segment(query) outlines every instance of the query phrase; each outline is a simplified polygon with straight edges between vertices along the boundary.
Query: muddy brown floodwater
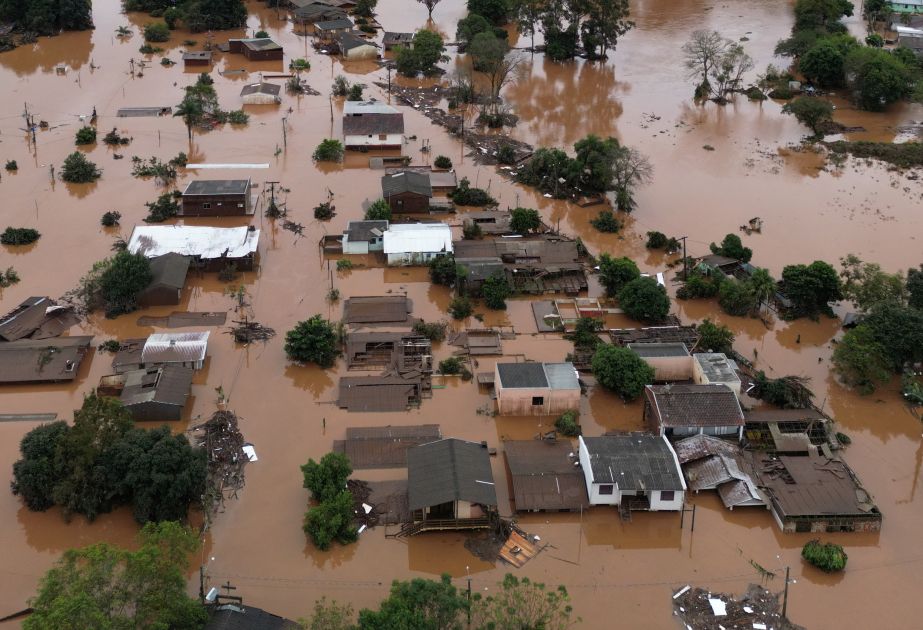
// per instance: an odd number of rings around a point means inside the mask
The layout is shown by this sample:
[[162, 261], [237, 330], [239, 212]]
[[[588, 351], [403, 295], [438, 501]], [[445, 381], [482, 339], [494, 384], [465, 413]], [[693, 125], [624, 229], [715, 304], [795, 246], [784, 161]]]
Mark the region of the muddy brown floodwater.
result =
[[[773, 62], [772, 47], [791, 27], [791, 4], [782, 0], [638, 0], [631, 3], [635, 26], [606, 63], [553, 64], [536, 54], [506, 96], [521, 120], [511, 135], [536, 145], [569, 145], [589, 132], [615, 136], [651, 156], [656, 179], [639, 194], [639, 207], [619, 236], [597, 234], [587, 222], [596, 212], [545, 198], [469, 161], [460, 143], [406, 107], [407, 154], [420, 164], [441, 153], [451, 157], [461, 172], [507, 205], [535, 206], [565, 233], [581, 236], [592, 251], [633, 256], [647, 272], [665, 269], [665, 257], [644, 250], [644, 233], [652, 229], [687, 237], [691, 255], [757, 215], [765, 220], [762, 234], [744, 238], [759, 264], [778, 274], [786, 263], [836, 259], [852, 251], [893, 271], [921, 263], [921, 184], [875, 164], [849, 162], [840, 169], [826, 168], [817, 156], [787, 149], [806, 132], [774, 102], [696, 106], [677, 50], [695, 28], [714, 28], [745, 43], [760, 69]], [[182, 121], [170, 118], [115, 118], [118, 107], [175, 105], [194, 74], [153, 61], [140, 76], [129, 76], [129, 59], [140, 60], [138, 28], [148, 17], [121, 14], [118, 0], [95, 0], [93, 32], [69, 33], [0, 55], [0, 160], [17, 159], [20, 171], [1, 175], [3, 225], [36, 227], [43, 238], [21, 253], [0, 248], [0, 268], [15, 266], [23, 282], [0, 293], [0, 310], [7, 311], [29, 295], [61, 295], [145, 215], [144, 205], [161, 191], [154, 182], [131, 178], [129, 158], [117, 162], [103, 144], [78, 149], [102, 166], [103, 178], [91, 186], [71, 186], [49, 176], [71, 150], [79, 116], [98, 108], [101, 134], [115, 126], [134, 140], [121, 154], [167, 159], [184, 150], [197, 162], [270, 162], [269, 171], [221, 171], [207, 175], [283, 182], [292, 219], [307, 226], [301, 238], [258, 216], [251, 221], [263, 230], [260, 270], [241, 276], [257, 320], [281, 332], [316, 312], [338, 319], [341, 307], [325, 302], [329, 274], [316, 245], [324, 233], [337, 233], [378, 193], [380, 172], [367, 170], [365, 156], [349, 156], [344, 165], [317, 169], [309, 157], [319, 140], [338, 133], [341, 102], [328, 100], [331, 79], [338, 74], [369, 85], [387, 75], [373, 63], [347, 63], [315, 53], [275, 11], [251, 0], [247, 33], [263, 28], [286, 47], [284, 63], [247, 63], [240, 56], [220, 55], [214, 70], [247, 72], [213, 77], [222, 105], [234, 109], [242, 84], [306, 54], [313, 65], [305, 79], [321, 96], [285, 97], [281, 107], [250, 107], [250, 126], [196, 134], [190, 148]], [[845, 575], [831, 578], [803, 565], [798, 554], [808, 535], [782, 535], [765, 511], [726, 511], [714, 495], [690, 497], [698, 508], [695, 534], [681, 528], [676, 514], [640, 514], [625, 525], [612, 510], [596, 509], [582, 515], [520, 515], [521, 526], [553, 545], [520, 570], [525, 576], [568, 587], [585, 628], [673, 627], [669, 589], [689, 583], [740, 593], [756, 576], [751, 560], [773, 571], [792, 566], [789, 615], [809, 628], [919, 628], [917, 605], [923, 555], [917, 551], [923, 500], [917, 493], [923, 460], [920, 423], [900, 403], [895, 384], [866, 399], [844, 390], [829, 375], [831, 340], [840, 333], [836, 320], [763, 323], [722, 315], [710, 302], [675, 302], [685, 322], [714, 317], [735, 329], [739, 351], [772, 375], [807, 374], [818, 399], [854, 440], [846, 455], [885, 515], [881, 534], [832, 534], [824, 537], [844, 545], [851, 559]], [[264, 345], [236, 348], [227, 334], [213, 334], [206, 369], [197, 375], [186, 419], [174, 425], [177, 432], [214, 410], [215, 387], [223, 387], [260, 459], [248, 467], [246, 488], [218, 517], [201, 554], [212, 584], [230, 580], [247, 602], [290, 617], [304, 615], [321, 594], [369, 606], [384, 596], [391, 579], [450, 573], [461, 585], [467, 572], [477, 590], [491, 589], [507, 568], [480, 561], [464, 549], [462, 535], [430, 534], [399, 541], [386, 539], [383, 527], [363, 534], [357, 544], [324, 553], [312, 549], [300, 527], [308, 496], [298, 466], [329, 451], [348, 426], [437, 422], [445, 435], [499, 444], [503, 436], [527, 438], [548, 427], [550, 419], [489, 417], [476, 412], [491, 401], [472, 384], [450, 381], [419, 409], [406, 413], [348, 414], [332, 405], [342, 364], [329, 371], [287, 363], [281, 334]], [[63, 523], [58, 512], [30, 513], [10, 492], [0, 490], [0, 616], [23, 608], [39, 577], [64, 549], [102, 540], [127, 544], [138, 530], [127, 509], [87, 522]], [[363, 268], [333, 276], [342, 296], [405, 291], [425, 319], [440, 318], [451, 297], [420, 269]], [[3, 412], [56, 412], [66, 419], [109, 367], [109, 356], [95, 354], [72, 385], [3, 388], [0, 399]], [[570, 346], [555, 336], [536, 335], [528, 301], [512, 300], [508, 312], [488, 315], [487, 322], [514, 326], [522, 334], [504, 350], [534, 359], [561, 360]], [[594, 387], [582, 401], [581, 418], [587, 435], [640, 427], [641, 409]], [[920, 106], [901, 106], [883, 114], [867, 115], [838, 100], [837, 119], [867, 129], [856, 137], [892, 140], [909, 121], [923, 119]], [[227, 311], [233, 303], [212, 274], [191, 279], [180, 308]], [[426, 25], [426, 9], [412, 0], [379, 0], [380, 22], [389, 30], [409, 31]], [[96, 335], [96, 341], [150, 334], [131, 314], [112, 321], [96, 315], [70, 332]], [[2, 423], [0, 429], [0, 487], [6, 488], [19, 440], [34, 424]], [[465, 10], [463, 0], [444, 0], [435, 9], [435, 27], [449, 35]], [[38, 133], [36, 150], [28, 144], [21, 116], [24, 104], [51, 128]], [[312, 209], [331, 190], [339, 214], [326, 225], [313, 220]], [[99, 216], [110, 209], [122, 212], [122, 228], [100, 228]], [[204, 36], [175, 33], [165, 53], [177, 62], [182, 40]], [[116, 39], [113, 30], [124, 23], [135, 27], [131, 39]], [[501, 511], [510, 514], [509, 489], [498, 484]], [[492, 461], [496, 477], [506, 479], [501, 456]], [[236, 225], [232, 220], [199, 219], [188, 223]], [[363, 474], [368, 479], [395, 478], [398, 472]], [[452, 353], [445, 345], [436, 348], [437, 360]], [[282, 117], [287, 115], [287, 146], [283, 146]], [[216, 33], [217, 42], [243, 32]], [[419, 151], [425, 139], [434, 151]]]

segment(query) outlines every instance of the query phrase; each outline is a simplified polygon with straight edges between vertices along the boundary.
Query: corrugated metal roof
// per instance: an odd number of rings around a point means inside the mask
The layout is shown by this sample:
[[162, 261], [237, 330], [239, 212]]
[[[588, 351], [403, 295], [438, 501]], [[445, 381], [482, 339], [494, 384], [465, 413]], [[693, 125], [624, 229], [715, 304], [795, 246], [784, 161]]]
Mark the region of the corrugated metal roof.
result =
[[156, 226], [138, 226], [134, 227], [127, 249], [132, 253], [140, 253], [149, 258], [174, 253], [206, 259], [231, 258], [242, 258], [255, 253], [258, 248], [260, 230], [250, 230], [247, 226], [230, 228], [178, 225]]
[[350, 324], [375, 323], [405, 323], [411, 321], [412, 301], [405, 296], [356, 296], [347, 299], [344, 303], [343, 321]]
[[204, 195], [208, 196], [219, 195], [230, 195], [234, 194], [239, 195], [247, 194], [250, 189], [250, 179], [234, 179], [232, 180], [197, 180], [191, 181], [183, 192], [183, 196], [187, 196]]
[[737, 373], [737, 366], [736, 362], [729, 360], [725, 354], [721, 353], [695, 353], [693, 356], [705, 375], [711, 383], [740, 383], [740, 379]]
[[152, 280], [146, 290], [163, 287], [181, 290], [184, 287], [190, 263], [189, 257], [178, 254], [170, 253], [150, 259], [150, 268], [152, 275]]
[[49, 297], [28, 297], [14, 309], [0, 320], [0, 338], [6, 341], [15, 341], [28, 336], [40, 326], [45, 317], [47, 308], [55, 304]]
[[338, 19], [326, 21], [320, 21], [315, 23], [315, 29], [322, 31], [329, 31], [345, 29], [351, 29], [354, 25], [351, 19], [343, 17]]
[[544, 363], [543, 366], [550, 388], [554, 390], [579, 390], [580, 388], [578, 375], [575, 366], [571, 363]]
[[383, 43], [387, 45], [398, 44], [407, 44], [412, 43], [414, 37], [414, 33], [398, 32], [385, 32], [383, 36]]
[[345, 116], [371, 114], [396, 114], [400, 113], [398, 109], [383, 102], [371, 100], [373, 101], [345, 101], [343, 111]]
[[383, 236], [383, 250], [385, 254], [422, 253], [436, 253], [441, 252], [452, 253], [453, 249], [452, 236], [450, 227], [444, 223], [419, 223], [417, 224], [391, 224]]
[[677, 343], [630, 343], [626, 346], [635, 352], [642, 358], [679, 357], [684, 357], [689, 356], [689, 352], [684, 343], [675, 342]]
[[580, 438], [585, 447], [590, 459], [592, 479], [593, 483], [616, 483], [621, 491], [685, 490], [685, 486], [681, 472], [672, 450], [665, 437], [642, 433], [627, 434]]
[[208, 339], [211, 331], [202, 332], [170, 333], [156, 333], [148, 337], [141, 352], [141, 363], [181, 363], [203, 361], [206, 355]]
[[126, 407], [149, 402], [155, 402], [183, 407], [189, 394], [194, 373], [192, 369], [180, 366], [169, 366], [128, 371], [121, 376], [124, 380], [124, 386], [120, 399]]
[[361, 221], [349, 221], [343, 235], [347, 236], [349, 242], [369, 241], [374, 238], [382, 236], [387, 229], [389, 224], [388, 220], [365, 220]]
[[651, 403], [663, 427], [708, 427], [743, 426], [744, 420], [742, 409], [734, 392], [724, 384], [696, 385], [679, 384], [681, 385], [646, 385], [645, 395]]
[[297, 630], [301, 628], [300, 624], [267, 612], [258, 608], [241, 604], [225, 604], [213, 611], [203, 630]]
[[718, 454], [733, 455], [739, 451], [738, 447], [728, 441], [715, 437], [702, 434], [688, 437], [677, 441], [673, 446], [679, 461], [682, 464], [699, 459]]
[[430, 197], [432, 196], [432, 188], [428, 174], [415, 171], [402, 171], [397, 173], [384, 175], [381, 180], [383, 197], [387, 198], [390, 195], [410, 192]]
[[373, 42], [357, 36], [351, 32], [343, 32], [336, 37], [342, 52], [344, 52], [364, 46], [368, 46], [376, 48], [379, 47]]
[[480, 444], [449, 438], [414, 447], [407, 451], [409, 509], [416, 510], [459, 500], [489, 506], [497, 506], [496, 494], [488, 451]]
[[404, 130], [404, 119], [402, 113], [363, 113], [343, 117], [343, 136], [382, 134], [402, 134]]
[[281, 85], [273, 84], [266, 82], [261, 82], [259, 83], [245, 85], [240, 92], [240, 96], [244, 96], [258, 93], [273, 96], [279, 96], [281, 89]]
[[571, 510], [588, 506], [585, 479], [582, 471], [570, 456], [574, 450], [569, 440], [558, 441], [538, 440], [512, 440], [503, 442], [504, 453], [511, 473], [515, 505], [517, 510]]

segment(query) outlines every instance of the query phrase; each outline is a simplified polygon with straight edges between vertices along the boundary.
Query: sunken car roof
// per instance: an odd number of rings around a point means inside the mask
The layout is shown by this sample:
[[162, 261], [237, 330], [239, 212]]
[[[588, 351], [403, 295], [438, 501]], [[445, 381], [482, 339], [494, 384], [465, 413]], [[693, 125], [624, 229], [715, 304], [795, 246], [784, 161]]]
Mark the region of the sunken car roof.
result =
[[490, 506], [497, 506], [497, 500], [488, 451], [480, 444], [457, 439], [449, 438], [414, 447], [407, 451], [409, 510], [416, 510], [458, 500]]
[[744, 426], [744, 416], [738, 400], [732, 389], [723, 384], [695, 385], [682, 384], [678, 385], [650, 385], [646, 387], [646, 394], [651, 400], [663, 427], [682, 427]]
[[195, 180], [189, 183], [183, 192], [183, 196], [204, 195], [220, 195], [243, 194], [247, 193], [250, 188], [250, 179], [235, 179], [233, 180]]
[[594, 483], [616, 483], [621, 490], [684, 490], [685, 486], [678, 464], [670, 447], [665, 438], [645, 433], [623, 434], [581, 438], [588, 452]]

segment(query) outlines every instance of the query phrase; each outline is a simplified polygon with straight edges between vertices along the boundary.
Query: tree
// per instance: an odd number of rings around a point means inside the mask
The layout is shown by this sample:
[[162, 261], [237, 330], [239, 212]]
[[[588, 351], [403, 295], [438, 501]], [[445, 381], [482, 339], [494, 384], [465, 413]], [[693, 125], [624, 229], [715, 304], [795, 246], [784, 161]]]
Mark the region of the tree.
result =
[[200, 546], [194, 534], [177, 523], [167, 522], [145, 524], [138, 537], [140, 546], [136, 551], [128, 551], [103, 542], [80, 549], [68, 549], [41, 580], [37, 595], [29, 602], [35, 611], [22, 623], [25, 630], [41, 630], [47, 628], [172, 628], [178, 630], [189, 630], [202, 627], [207, 619], [206, 610], [199, 602], [186, 594], [186, 573], [189, 557]]
[[364, 630], [391, 630], [398, 628], [405, 630], [461, 630], [461, 616], [469, 607], [466, 597], [452, 585], [450, 575], [444, 574], [439, 581], [418, 578], [408, 581], [394, 581], [388, 598], [382, 601], [377, 610], [364, 609], [359, 612], [359, 626]]
[[603, 343], [599, 336], [599, 332], [603, 327], [603, 323], [601, 320], [589, 317], [579, 317], [575, 324], [573, 332], [564, 334], [566, 338], [573, 342], [575, 349], [595, 349], [599, 344]]
[[819, 540], [812, 540], [805, 544], [802, 550], [802, 557], [810, 564], [828, 573], [843, 571], [847, 563], [848, 557], [842, 546], [832, 543], [821, 544]]
[[436, 284], [449, 287], [455, 286], [462, 274], [460, 272], [459, 267], [456, 263], [454, 258], [450, 253], [442, 256], [438, 256], [430, 261], [429, 266], [429, 270], [431, 281]]
[[923, 361], [923, 311], [913, 308], [885, 302], [873, 307], [871, 313], [861, 322], [871, 330], [875, 340], [883, 349], [892, 370], [899, 373], [905, 366], [911, 366]]
[[42, 236], [39, 232], [32, 228], [15, 228], [8, 226], [0, 236], [0, 244], [13, 246], [18, 245], [27, 245], [35, 242]]
[[247, 10], [243, 0], [186, 0], [183, 4], [183, 20], [188, 29], [193, 32], [204, 32], [212, 30], [222, 30], [242, 27], [246, 25], [247, 15]]
[[696, 348], [702, 351], [728, 354], [733, 350], [734, 334], [728, 327], [722, 324], [716, 324], [707, 318], [702, 323], [698, 325], [696, 331], [698, 334], [699, 338]]
[[847, 331], [834, 350], [832, 359], [835, 371], [845, 385], [856, 388], [862, 394], [872, 393], [879, 384], [885, 383], [891, 378], [890, 366], [883, 347], [875, 340], [873, 332], [867, 324], [861, 324], [854, 329]]
[[463, 177], [459, 182], [456, 188], [449, 196], [457, 205], [466, 206], [479, 206], [496, 205], [496, 200], [492, 198], [488, 192], [482, 189], [470, 186], [470, 181], [467, 177]]
[[738, 316], [743, 316], [754, 313], [758, 310], [758, 302], [751, 288], [746, 282], [742, 282], [735, 279], [726, 279], [721, 282], [719, 286], [719, 304], [723, 311], [731, 315]]
[[794, 115], [799, 122], [809, 127], [816, 136], [821, 136], [823, 127], [833, 121], [833, 105], [825, 99], [809, 96], [802, 96], [786, 104], [782, 109], [783, 113]]
[[590, 220], [590, 225], [597, 230], [604, 233], [618, 233], [622, 227], [622, 222], [618, 219], [613, 211], [608, 209], [601, 209], [596, 217]]
[[650, 322], [658, 322], [664, 320], [669, 312], [670, 306], [670, 301], [665, 289], [658, 284], [656, 280], [650, 277], [640, 277], [628, 283], [619, 291], [618, 296], [619, 305], [626, 315], [636, 320]]
[[440, 169], [449, 170], [452, 168], [452, 160], [448, 157], [444, 155], [438, 155], [434, 160], [433, 164], [436, 168]]
[[725, 38], [717, 31], [697, 30], [683, 47], [685, 62], [691, 76], [700, 80], [694, 92], [697, 99], [710, 98], [719, 103], [726, 103], [726, 95], [740, 87], [743, 75], [754, 67], [753, 61], [740, 44]]
[[544, 584], [530, 581], [528, 577], [518, 578], [507, 572], [499, 589], [493, 589], [493, 594], [484, 598], [476, 597], [472, 612], [475, 627], [493, 630], [520, 630], [524, 629], [565, 630], [572, 627], [570, 598], [565, 587], [561, 586], [553, 590], [546, 589]]
[[636, 188], [650, 182], [653, 176], [653, 167], [647, 157], [634, 148], [621, 146], [615, 155], [615, 159], [612, 165], [612, 183], [611, 188], [615, 193], [616, 205], [619, 210], [628, 213], [635, 209], [637, 204], [633, 196]]
[[714, 243], [710, 243], [710, 250], [714, 254], [734, 259], [746, 264], [752, 259], [752, 250], [743, 246], [741, 239], [735, 234], [727, 234], [722, 241], [720, 247]]
[[95, 128], [90, 126], [84, 126], [77, 130], [75, 137], [75, 144], [80, 145], [92, 144], [96, 142], [97, 133]]
[[913, 83], [912, 77], [906, 66], [897, 58], [885, 50], [868, 47], [859, 47], [850, 52], [845, 59], [846, 76], [854, 99], [860, 108], [871, 111], [881, 111], [888, 105], [910, 94]]
[[[469, 41], [466, 51], [472, 57], [474, 69], [490, 76], [492, 72], [503, 60], [509, 50], [507, 42], [496, 37], [491, 30], [478, 33]], [[493, 89], [489, 92], [493, 95]]]
[[325, 139], [317, 146], [311, 157], [316, 161], [341, 162], [344, 155], [344, 146], [339, 140], [333, 139]]
[[497, 26], [502, 26], [508, 22], [510, 10], [510, 0], [468, 0], [467, 5], [469, 13], [474, 13], [483, 16]]
[[541, 217], [536, 209], [517, 207], [511, 211], [510, 229], [519, 234], [526, 234], [530, 232], [538, 230], [541, 226]]
[[126, 251], [120, 251], [113, 256], [100, 277], [99, 285], [100, 295], [105, 305], [106, 315], [112, 317], [135, 310], [138, 306], [137, 297], [150, 283], [153, 278], [149, 260], [142, 254], [132, 254]]
[[415, 32], [412, 48], [399, 47], [395, 63], [398, 72], [405, 76], [412, 77], [418, 74], [431, 75], [437, 71], [436, 64], [445, 59], [444, 53], [445, 49], [441, 36], [433, 31], [422, 29]]
[[365, 211], [365, 220], [383, 220], [390, 221], [392, 214], [391, 208], [387, 201], [381, 198], [371, 204]]
[[287, 357], [292, 360], [302, 363], [314, 363], [323, 368], [331, 368], [340, 354], [338, 336], [332, 324], [317, 314], [307, 320], [301, 321], [291, 330], [287, 332], [284, 349]]
[[353, 84], [350, 88], [347, 97], [347, 101], [363, 101], [363, 89], [361, 84]]
[[176, 217], [181, 208], [173, 194], [168, 192], [160, 195], [154, 202], [148, 202], [144, 204], [148, 209], [148, 215], [143, 221], [150, 223], [159, 223], [165, 221], [170, 218]]
[[472, 315], [474, 311], [474, 307], [470, 299], [464, 296], [454, 297], [450, 303], [447, 310], [452, 317], [457, 320], [463, 320]]
[[54, 505], [53, 488], [56, 481], [61, 475], [56, 457], [59, 446], [69, 429], [67, 423], [62, 420], [38, 426], [25, 435], [20, 442], [20, 450], [22, 458], [14, 463], [11, 489], [14, 495], [21, 496], [27, 508], [33, 511], [44, 511]]
[[798, 58], [798, 68], [807, 79], [825, 88], [843, 87], [845, 80], [845, 59], [850, 52], [859, 47], [858, 41], [853, 37], [847, 34], [839, 34], [820, 38]]
[[605, 289], [608, 296], [612, 297], [616, 296], [623, 287], [630, 282], [640, 277], [640, 272], [636, 264], [630, 259], [626, 257], [616, 258], [612, 258], [608, 253], [602, 253], [599, 258], [599, 275], [600, 283]]
[[821, 28], [826, 29], [843, 17], [853, 16], [853, 4], [847, 0], [797, 0], [794, 7], [795, 19], [794, 30], [805, 30]]
[[301, 467], [304, 479], [303, 487], [310, 490], [315, 501], [322, 502], [333, 498], [346, 488], [346, 481], [352, 473], [352, 466], [347, 456], [340, 453], [331, 452], [323, 456], [319, 463], [310, 458], [307, 463]]
[[827, 263], [822, 261], [815, 261], [809, 265], [791, 265], [784, 267], [782, 275], [782, 293], [792, 304], [792, 314], [797, 317], [804, 316], [815, 318], [821, 313], [830, 313], [829, 303], [842, 299], [841, 286], [839, 278], [835, 269]]
[[585, 48], [592, 58], [603, 59], [607, 57], [607, 50], [616, 48], [618, 38], [634, 27], [634, 23], [628, 19], [630, 13], [628, 0], [593, 0], [587, 4], [588, 11], [586, 18], [581, 24], [582, 36]]
[[13, 25], [17, 31], [36, 33], [40, 35], [53, 35], [62, 30], [87, 30], [93, 28], [91, 0], [69, 0], [65, 2], [49, 2], [45, 0], [0, 0], [0, 21]]
[[605, 387], [614, 391], [627, 401], [634, 400], [643, 393], [645, 386], [653, 382], [654, 374], [654, 368], [649, 365], [635, 352], [629, 348], [617, 346], [610, 344], [600, 344], [592, 358], [592, 369], [597, 381]]
[[200, 99], [187, 91], [181, 103], [174, 109], [173, 117], [182, 117], [187, 129], [188, 139], [192, 141], [192, 131], [193, 127], [201, 124], [204, 118], [205, 112]]
[[354, 621], [355, 617], [354, 609], [350, 603], [341, 604], [335, 600], [328, 601], [323, 597], [314, 603], [313, 613], [310, 619], [299, 619], [299, 623], [304, 630], [356, 630]]
[[923, 309], [923, 263], [918, 269], [910, 268], [907, 273], [906, 287], [908, 294], [908, 305], [918, 309]]
[[432, 13], [435, 6], [442, 0], [417, 0], [427, 8], [428, 12], [428, 18], [431, 22], [432, 18]]
[[62, 179], [67, 182], [74, 183], [89, 183], [94, 181], [100, 177], [102, 173], [93, 162], [88, 159], [81, 153], [75, 151], [65, 158], [61, 174]]
[[373, 17], [375, 9], [377, 6], [377, 0], [358, 0], [354, 11], [355, 15], [367, 18]]
[[311, 538], [314, 545], [322, 551], [328, 550], [333, 540], [344, 545], [354, 542], [358, 537], [358, 532], [353, 523], [354, 516], [353, 499], [350, 491], [342, 490], [331, 498], [309, 509], [305, 515], [304, 530]]
[[524, 35], [529, 35], [531, 39], [530, 49], [534, 54], [535, 48], [535, 44], [534, 40], [536, 31], [540, 28], [541, 23], [546, 11], [547, 3], [543, 0], [513, 0], [511, 9], [512, 15], [516, 21], [519, 32]]
[[170, 36], [170, 30], [167, 24], [162, 22], [154, 22], [144, 26], [143, 34], [146, 42], [165, 42], [169, 40]]
[[890, 6], [891, 4], [889, 0], [865, 0], [862, 2], [863, 14], [867, 21], [867, 30], [871, 32], [874, 28], [876, 22], [886, 20], [890, 14]]
[[906, 293], [903, 277], [899, 274], [889, 274], [883, 271], [878, 264], [864, 262], [852, 253], [840, 259], [843, 297], [852, 301], [854, 306], [863, 311], [868, 311], [877, 304], [886, 303], [901, 305], [906, 301]]
[[506, 278], [502, 273], [498, 272], [485, 280], [482, 285], [481, 292], [486, 306], [491, 309], [496, 310], [506, 310], [506, 299], [512, 294], [512, 290]]

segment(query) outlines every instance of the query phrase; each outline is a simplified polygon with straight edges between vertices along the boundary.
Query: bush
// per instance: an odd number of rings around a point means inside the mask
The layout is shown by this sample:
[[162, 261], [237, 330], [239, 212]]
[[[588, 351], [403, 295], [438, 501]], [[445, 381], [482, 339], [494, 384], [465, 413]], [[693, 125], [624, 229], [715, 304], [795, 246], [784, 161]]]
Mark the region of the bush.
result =
[[0, 288], [7, 288], [20, 282], [20, 278], [13, 267], [8, 267], [0, 276]]
[[446, 337], [447, 327], [447, 323], [442, 321], [428, 322], [422, 320], [415, 323], [413, 327], [413, 331], [433, 342], [442, 342]]
[[344, 149], [343, 145], [340, 141], [333, 139], [325, 139], [317, 146], [312, 156], [315, 161], [339, 162], [343, 159], [344, 153]]
[[438, 367], [440, 374], [453, 375], [458, 374], [463, 370], [463, 365], [460, 359], [456, 357], [450, 357], [440, 362]]
[[616, 233], [620, 231], [622, 227], [622, 223], [616, 217], [612, 210], [605, 209], [600, 211], [596, 218], [590, 220], [590, 225], [597, 230], [604, 233]]
[[347, 96], [347, 101], [363, 101], [363, 89], [362, 85], [358, 84], [353, 84], [349, 89]]
[[227, 118], [229, 123], [239, 125], [244, 125], [248, 124], [249, 120], [249, 114], [248, 114], [242, 110], [233, 110], [227, 113]]
[[95, 143], [97, 136], [97, 132], [95, 128], [90, 126], [84, 126], [77, 130], [75, 137], [75, 145], [83, 145]]
[[684, 284], [677, 292], [677, 297], [680, 299], [712, 298], [718, 295], [721, 284], [720, 276], [707, 276], [694, 270], [688, 277]]
[[103, 214], [100, 221], [102, 226], [107, 227], [113, 227], [118, 225], [121, 217], [121, 213], [117, 211], [108, 211]]
[[309, 319], [297, 323], [295, 327], [286, 334], [284, 349], [287, 357], [292, 360], [302, 363], [314, 363], [323, 368], [328, 368], [334, 365], [336, 358], [340, 355], [338, 335], [332, 324], [318, 314]]
[[353, 496], [348, 490], [343, 490], [331, 499], [322, 502], [318, 505], [310, 508], [306, 514], [303, 528], [317, 548], [323, 551], [328, 550], [332, 542], [336, 541], [343, 545], [355, 542], [358, 537], [358, 532], [353, 522], [354, 518]]
[[650, 277], [640, 277], [626, 284], [618, 293], [619, 305], [625, 314], [633, 319], [646, 322], [658, 322], [664, 320], [669, 313], [670, 301], [665, 289], [658, 284], [656, 280]]
[[452, 161], [449, 157], [442, 155], [438, 155], [434, 161], [434, 165], [436, 168], [448, 170], [452, 168]]
[[169, 40], [170, 36], [170, 29], [166, 23], [158, 22], [147, 24], [144, 28], [143, 33], [145, 41], [150, 42], [165, 42]]
[[333, 205], [329, 202], [323, 202], [314, 208], [314, 218], [318, 220], [330, 220], [335, 214]]
[[608, 296], [613, 297], [628, 283], [640, 277], [640, 272], [636, 264], [630, 259], [626, 257], [616, 258], [612, 258], [608, 253], [602, 253], [599, 259], [599, 277], [600, 283], [605, 289]]
[[344, 75], [337, 75], [335, 78], [331, 88], [333, 96], [342, 97], [347, 96], [350, 84]]
[[485, 191], [481, 189], [471, 187], [468, 178], [463, 177], [454, 191], [448, 195], [457, 204], [463, 206], [480, 206], [495, 205], [496, 201]]
[[740, 237], [735, 234], [727, 234], [722, 241], [720, 247], [714, 243], [710, 243], [710, 249], [713, 254], [723, 256], [737, 260], [743, 263], [749, 263], [752, 257], [752, 250], [743, 246]]
[[573, 410], [568, 410], [561, 415], [555, 422], [555, 427], [558, 432], [567, 437], [575, 437], [581, 434], [581, 430], [579, 425], [577, 422], [578, 412]]
[[498, 273], [485, 280], [482, 286], [481, 292], [486, 306], [491, 309], [496, 310], [506, 310], [506, 300], [512, 293], [511, 288], [505, 276], [500, 273]]
[[7, 227], [0, 237], [0, 242], [4, 245], [26, 245], [36, 242], [41, 236], [37, 230], [30, 228], [19, 228]]
[[719, 305], [723, 311], [731, 315], [738, 316], [745, 316], [754, 312], [758, 305], [758, 300], [748, 284], [734, 279], [727, 279], [719, 283]]
[[351, 260], [347, 259], [338, 259], [336, 265], [337, 271], [347, 271], [352, 270], [354, 266]]
[[815, 97], [805, 96], [796, 99], [785, 105], [782, 110], [785, 113], [794, 115], [799, 122], [810, 128], [815, 135], [822, 133], [823, 125], [829, 124], [833, 119], [833, 105], [827, 100]]
[[392, 217], [392, 211], [390, 206], [385, 199], [378, 199], [370, 205], [368, 209], [365, 212], [365, 220], [383, 220], [390, 221]]
[[537, 210], [529, 208], [525, 208], [517, 207], [511, 211], [510, 229], [519, 234], [526, 234], [530, 232], [538, 230], [541, 226], [541, 218]]
[[160, 223], [176, 216], [179, 212], [180, 208], [180, 204], [176, 201], [171, 193], [163, 193], [153, 202], [144, 203], [148, 210], [148, 215], [143, 221], [150, 223]]
[[911, 73], [899, 59], [882, 49], [867, 47], [859, 47], [849, 53], [845, 61], [846, 75], [849, 79], [849, 86], [853, 93], [853, 98], [861, 109], [872, 111], [882, 111], [888, 104], [898, 101], [910, 93], [913, 82]]
[[257, 39], [262, 39], [269, 38], [269, 33], [264, 30], [260, 30], [255, 33], [254, 38]]
[[137, 297], [150, 283], [153, 277], [150, 268], [150, 261], [141, 254], [132, 254], [126, 251], [122, 251], [117, 253], [108, 261], [100, 275], [98, 284], [99, 296], [102, 301], [107, 317], [114, 317], [137, 309]]
[[449, 314], [456, 320], [462, 320], [468, 317], [473, 313], [474, 309], [473, 305], [470, 299], [464, 296], [460, 296], [453, 299], [450, 303], [448, 309]]
[[439, 256], [430, 261], [429, 266], [430, 277], [432, 282], [444, 286], [451, 287], [455, 285], [460, 278], [459, 268], [452, 255], [448, 254], [447, 255]]
[[71, 183], [89, 183], [94, 181], [101, 177], [101, 170], [81, 153], [75, 151], [65, 159], [61, 173], [61, 176], [64, 181]]
[[842, 546], [832, 543], [822, 543], [818, 540], [812, 540], [805, 544], [802, 550], [802, 557], [810, 564], [828, 573], [837, 572], [844, 570], [847, 563], [848, 557]]
[[626, 347], [621, 347], [610, 344], [601, 344], [597, 349], [591, 362], [593, 372], [598, 382], [605, 387], [614, 391], [627, 401], [633, 400], [642, 394], [645, 386], [653, 382], [654, 374], [654, 368], [649, 365], [634, 351]]
[[18, 165], [16, 160], [8, 160], [5, 164], [5, 170], [12, 172], [18, 170]]
[[310, 70], [311, 64], [307, 59], [301, 58], [290, 60], [289, 68], [291, 71], [298, 72]]
[[516, 163], [517, 159], [516, 151], [512, 145], [508, 143], [503, 143], [498, 147], [497, 158], [498, 162], [502, 165], [512, 165]]
[[716, 324], [707, 318], [697, 327], [697, 332], [699, 336], [697, 347], [700, 351], [714, 352], [728, 354], [732, 351], [735, 337], [733, 333], [726, 325]]

